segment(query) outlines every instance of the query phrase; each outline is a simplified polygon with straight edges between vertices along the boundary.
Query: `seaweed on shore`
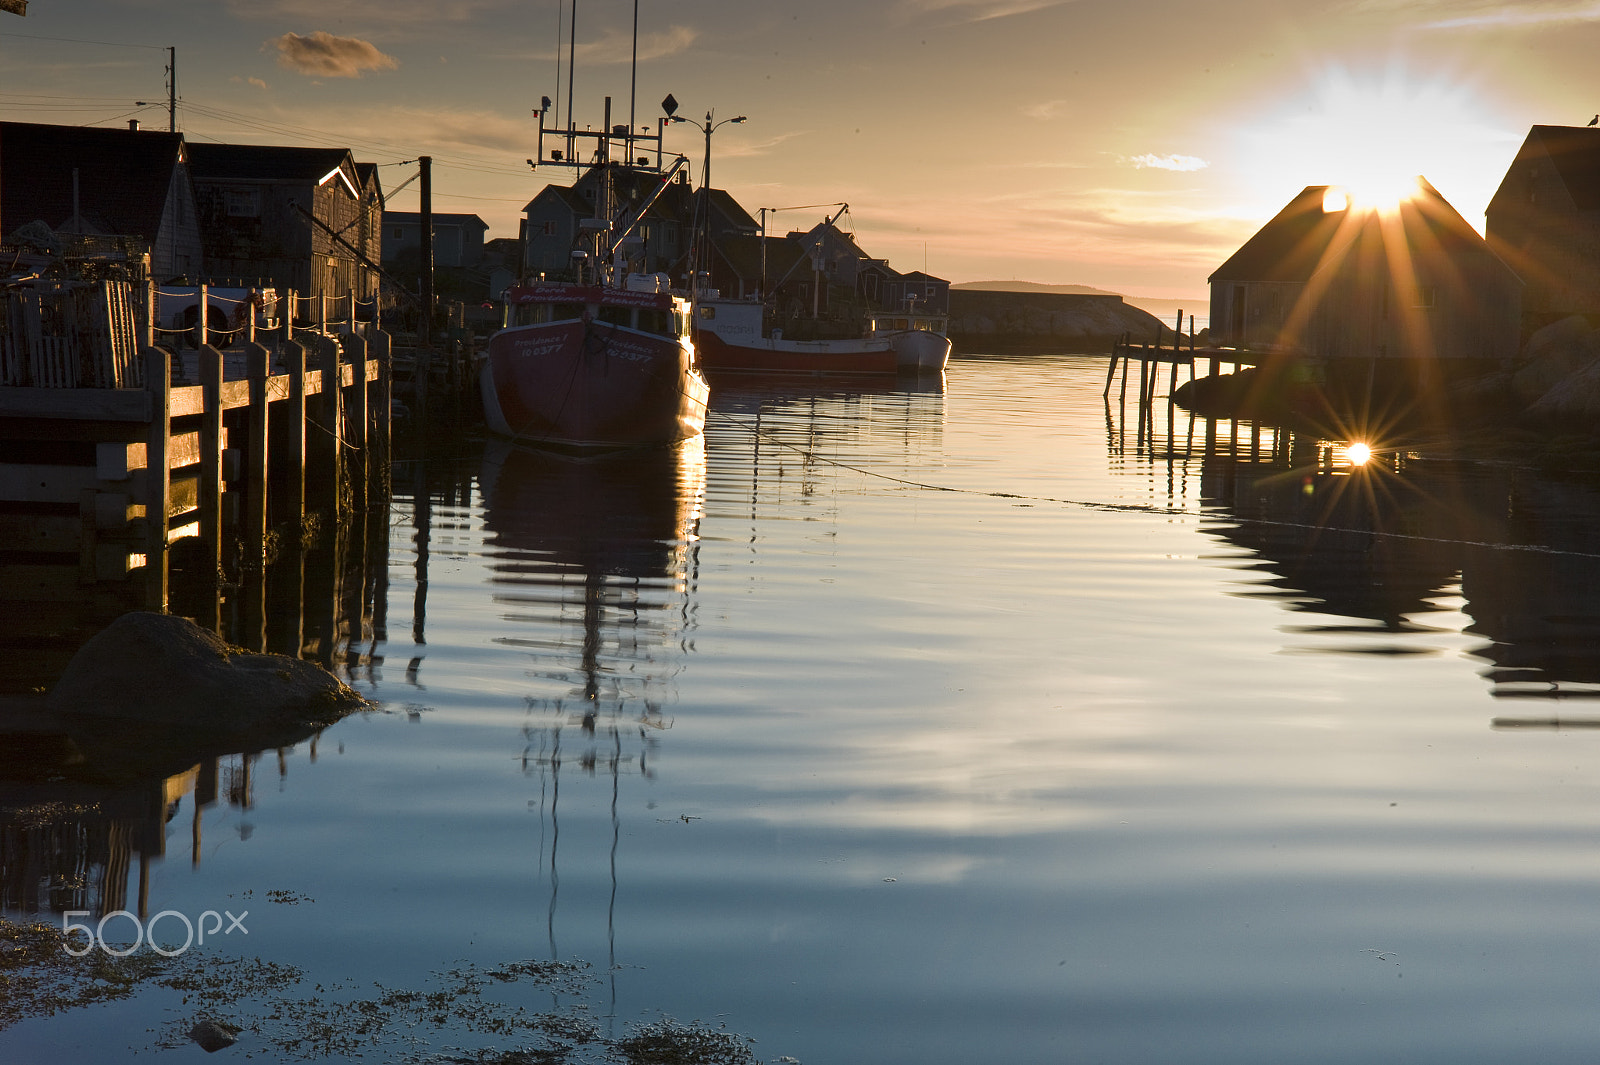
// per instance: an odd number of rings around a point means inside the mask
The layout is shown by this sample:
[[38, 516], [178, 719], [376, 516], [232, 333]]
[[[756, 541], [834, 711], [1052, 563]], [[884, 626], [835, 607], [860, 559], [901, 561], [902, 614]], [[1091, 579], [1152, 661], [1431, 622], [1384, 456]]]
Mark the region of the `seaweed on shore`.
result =
[[[16, 923], [0, 917], [0, 1031], [20, 1022], [129, 997], [142, 991], [178, 996], [178, 1002], [155, 1000], [151, 1005], [176, 1015], [154, 1030], [156, 1047], [172, 1049], [200, 1040], [197, 1032], [227, 1032], [226, 1039], [242, 1037], [232, 1049], [248, 1058], [377, 1060], [428, 1065], [738, 1065], [759, 1065], [749, 1039], [716, 1026], [667, 1018], [628, 1025], [623, 1036], [605, 1036], [600, 1017], [583, 997], [600, 983], [582, 961], [525, 960], [489, 967], [466, 965], [434, 973], [427, 989], [315, 983], [309, 993], [293, 993], [308, 980], [301, 969], [256, 958], [185, 954], [169, 957], [143, 950], [118, 958], [96, 948], [74, 955], [83, 945], [46, 922]], [[578, 1000], [543, 1012], [495, 999], [494, 994], [515, 984]]]

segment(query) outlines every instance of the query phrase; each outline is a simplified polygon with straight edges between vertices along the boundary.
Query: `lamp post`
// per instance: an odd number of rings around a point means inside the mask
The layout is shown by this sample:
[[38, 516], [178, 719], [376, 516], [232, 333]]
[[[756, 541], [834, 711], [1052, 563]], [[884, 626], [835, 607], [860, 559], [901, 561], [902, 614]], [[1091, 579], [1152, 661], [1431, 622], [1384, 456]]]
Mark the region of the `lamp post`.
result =
[[705, 142], [701, 186], [691, 259], [691, 273], [690, 286], [691, 296], [697, 295], [701, 263], [708, 237], [709, 217], [709, 164], [711, 152], [711, 136], [715, 130], [726, 124], [738, 124], [747, 121], [747, 116], [741, 115], [720, 121], [714, 121], [714, 111], [707, 111], [703, 124], [678, 115], [672, 115], [669, 120], [674, 123], [686, 123], [703, 131]]

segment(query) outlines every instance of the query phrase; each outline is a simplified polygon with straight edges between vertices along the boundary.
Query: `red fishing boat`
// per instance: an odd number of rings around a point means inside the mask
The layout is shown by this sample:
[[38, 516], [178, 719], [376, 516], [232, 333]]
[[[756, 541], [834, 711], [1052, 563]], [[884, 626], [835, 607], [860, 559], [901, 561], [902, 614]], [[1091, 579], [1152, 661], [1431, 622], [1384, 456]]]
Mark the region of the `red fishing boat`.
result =
[[557, 447], [587, 449], [668, 443], [694, 436], [703, 431], [709, 390], [697, 367], [695, 349], [689, 335], [687, 302], [669, 294], [662, 275], [628, 275], [619, 287], [565, 282], [535, 282], [506, 290], [506, 326], [491, 338], [481, 380], [486, 422], [493, 432], [525, 442]]
[[784, 338], [781, 329], [763, 330], [764, 306], [756, 301], [701, 296], [697, 301], [694, 336], [702, 364], [707, 371], [833, 374], [888, 374], [944, 371], [952, 347], [944, 332], [944, 316], [908, 313], [874, 315], [863, 323], [860, 337], [810, 340]]

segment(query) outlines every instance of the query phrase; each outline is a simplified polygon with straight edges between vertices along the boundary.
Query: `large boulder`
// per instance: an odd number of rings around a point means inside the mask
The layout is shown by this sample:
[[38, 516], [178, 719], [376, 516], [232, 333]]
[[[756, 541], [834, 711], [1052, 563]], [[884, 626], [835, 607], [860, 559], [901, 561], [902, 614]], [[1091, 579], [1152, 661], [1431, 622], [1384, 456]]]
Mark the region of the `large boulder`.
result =
[[1531, 336], [1515, 369], [1512, 384], [1517, 397], [1525, 403], [1533, 404], [1558, 383], [1600, 360], [1600, 331], [1595, 330], [1583, 316], [1574, 315], [1544, 327]]
[[29, 708], [12, 699], [0, 724], [0, 731], [35, 736], [62, 735], [69, 740], [85, 775], [100, 780], [156, 776], [181, 770], [208, 756], [294, 744], [354, 711], [372, 708], [370, 703], [317, 664], [281, 655], [252, 653], [228, 646], [214, 633], [176, 616], [136, 611], [122, 616], [79, 648], [53, 689]]

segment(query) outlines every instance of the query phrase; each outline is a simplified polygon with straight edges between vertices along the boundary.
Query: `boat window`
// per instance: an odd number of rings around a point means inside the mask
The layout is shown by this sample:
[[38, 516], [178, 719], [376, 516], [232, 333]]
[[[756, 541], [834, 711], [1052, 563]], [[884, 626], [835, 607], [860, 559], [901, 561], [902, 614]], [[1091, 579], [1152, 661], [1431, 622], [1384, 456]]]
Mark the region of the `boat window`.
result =
[[716, 308], [712, 306], [707, 306], [703, 305], [698, 308], [699, 317], [703, 320], [711, 320], [716, 318]]
[[554, 305], [553, 316], [552, 320], [561, 321], [582, 318], [584, 314], [584, 305], [580, 303], [559, 303]]
[[671, 312], [665, 309], [649, 308], [639, 309], [637, 328], [656, 335], [675, 336], [674, 328], [675, 324]]
[[895, 319], [894, 328], [898, 330], [904, 330], [908, 328], [908, 323], [906, 319]]
[[597, 316], [600, 321], [617, 326], [631, 326], [632, 309], [626, 307], [606, 306], [602, 305]]

